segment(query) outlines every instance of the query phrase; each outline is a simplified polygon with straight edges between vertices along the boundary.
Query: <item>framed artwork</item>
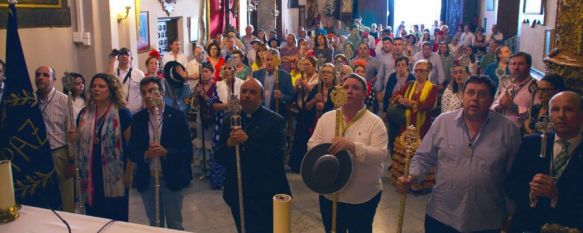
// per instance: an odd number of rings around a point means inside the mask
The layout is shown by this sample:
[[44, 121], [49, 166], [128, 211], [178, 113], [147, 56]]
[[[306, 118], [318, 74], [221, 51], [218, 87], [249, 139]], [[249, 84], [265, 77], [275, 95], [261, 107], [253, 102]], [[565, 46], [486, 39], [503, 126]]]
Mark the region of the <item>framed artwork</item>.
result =
[[[62, 6], [62, 0], [19, 0], [17, 4], [15, 5], [19, 8], [61, 8]], [[8, 0], [0, 0], [0, 7], [7, 7], [8, 5]]]
[[495, 9], [495, 0], [486, 0], [486, 10], [489, 11], [494, 11]]
[[541, 15], [543, 14], [544, 0], [524, 0], [524, 8], [523, 10], [524, 14], [535, 15]]
[[148, 11], [141, 11], [139, 15], [138, 37], [138, 42], [137, 46], [138, 52], [148, 52], [150, 48], [149, 27], [149, 15]]
[[341, 13], [351, 13], [352, 11], [353, 0], [342, 0], [342, 8]]

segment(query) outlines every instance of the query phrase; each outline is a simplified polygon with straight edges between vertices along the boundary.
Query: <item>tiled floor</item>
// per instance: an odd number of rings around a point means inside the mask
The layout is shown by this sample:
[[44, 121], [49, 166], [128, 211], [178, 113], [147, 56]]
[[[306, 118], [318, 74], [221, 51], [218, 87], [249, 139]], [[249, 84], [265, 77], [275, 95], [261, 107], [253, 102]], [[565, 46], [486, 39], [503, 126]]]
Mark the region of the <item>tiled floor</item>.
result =
[[[201, 233], [235, 233], [236, 229], [229, 210], [222, 198], [222, 191], [211, 190], [205, 182], [195, 178], [191, 186], [186, 189], [186, 193], [183, 203], [183, 224], [186, 231]], [[292, 208], [292, 233], [320, 233], [324, 232], [318, 206], [318, 196], [304, 185], [299, 174], [288, 173], [288, 177], [294, 197]], [[374, 233], [389, 233], [396, 232], [397, 219], [399, 210], [400, 196], [385, 177], [383, 181], [384, 185], [383, 195], [374, 220]], [[405, 233], [412, 233], [423, 232], [423, 220], [427, 195], [417, 196], [408, 195], [403, 231]], [[136, 191], [132, 190], [130, 196], [130, 221], [135, 223], [148, 224], [141, 199]]]

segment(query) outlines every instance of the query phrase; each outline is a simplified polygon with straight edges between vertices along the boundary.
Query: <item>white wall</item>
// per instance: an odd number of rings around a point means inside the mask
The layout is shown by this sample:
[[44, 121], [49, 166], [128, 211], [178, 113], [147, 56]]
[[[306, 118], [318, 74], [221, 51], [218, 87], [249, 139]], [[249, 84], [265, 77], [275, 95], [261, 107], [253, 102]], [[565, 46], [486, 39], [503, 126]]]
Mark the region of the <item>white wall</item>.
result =
[[[533, 68], [545, 72], [545, 65], [543, 61], [545, 32], [546, 29], [550, 29], [555, 28], [555, 25], [557, 13], [557, 0], [547, 0], [545, 7], [545, 25], [536, 25], [532, 29], [530, 25], [521, 23], [526, 15], [522, 15], [522, 10], [519, 16], [519, 28], [518, 28], [520, 39], [520, 50], [531, 54], [533, 61]], [[522, 0], [520, 4], [520, 8], [518, 9], [523, 9], [524, 0]]]
[[486, 33], [490, 33], [492, 25], [497, 23], [498, 2], [498, 0], [494, 0], [494, 11], [487, 11], [486, 8], [486, 2], [488, 1], [482, 1], [480, 7], [480, 26], [484, 27], [483, 23], [484, 22], [484, 18], [487, 18], [487, 24], [485, 28], [484, 28]]
[[[190, 55], [192, 50], [188, 36], [187, 17], [192, 17], [193, 19], [200, 19], [200, 11], [201, 1], [198, 0], [194, 1], [177, 1], [174, 11], [168, 16], [163, 9], [159, 0], [142, 0], [141, 2], [140, 11], [149, 11], [149, 27], [150, 43], [151, 49], [158, 49], [157, 26], [157, 22], [158, 18], [165, 18], [169, 17], [174, 18], [178, 18], [178, 37], [181, 38], [182, 48], [182, 52], [188, 56]], [[139, 69], [145, 71], [145, 61], [147, 58], [149, 52], [138, 53], [138, 56], [134, 56], [137, 60]], [[198, 21], [194, 20], [192, 27], [199, 27]], [[196, 38], [190, 38], [193, 40]]]
[[[38, 66], [47, 65], [53, 67], [57, 73], [57, 77], [62, 76], [63, 72], [76, 70], [75, 67], [78, 67], [76, 48], [72, 41], [72, 32], [71, 28], [40, 28], [36, 29], [20, 29], [19, 32], [29, 74], [34, 88], [34, 72]], [[6, 49], [6, 30], [0, 30], [0, 54], [5, 61]], [[61, 89], [60, 80], [57, 84], [57, 88]]]

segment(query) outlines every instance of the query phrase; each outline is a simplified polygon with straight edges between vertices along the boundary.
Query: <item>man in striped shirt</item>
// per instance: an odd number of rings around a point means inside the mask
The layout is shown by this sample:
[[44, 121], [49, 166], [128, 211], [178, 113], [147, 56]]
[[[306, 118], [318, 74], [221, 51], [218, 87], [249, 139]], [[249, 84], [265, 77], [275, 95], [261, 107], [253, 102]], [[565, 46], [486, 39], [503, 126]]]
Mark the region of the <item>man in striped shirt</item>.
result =
[[37, 88], [37, 94], [39, 102], [39, 107], [41, 111], [51, 151], [57, 174], [62, 205], [62, 210], [70, 212], [74, 212], [73, 174], [74, 158], [71, 158], [67, 149], [66, 133], [68, 129], [69, 108], [68, 107], [68, 97], [61, 92], [56, 90], [54, 86], [56, 79], [56, 74], [53, 68], [46, 66], [39, 66], [35, 72], [35, 81]]

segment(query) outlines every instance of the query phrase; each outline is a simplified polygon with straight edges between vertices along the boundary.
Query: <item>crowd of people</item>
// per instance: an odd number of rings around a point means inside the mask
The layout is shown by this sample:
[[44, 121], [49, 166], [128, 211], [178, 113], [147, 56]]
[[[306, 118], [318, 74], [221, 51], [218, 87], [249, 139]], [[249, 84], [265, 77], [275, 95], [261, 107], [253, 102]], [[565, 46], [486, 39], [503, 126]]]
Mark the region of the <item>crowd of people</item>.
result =
[[[151, 225], [155, 225], [155, 209], [153, 205], [153, 158], [161, 161], [161, 205], [162, 226], [183, 230], [181, 214], [183, 191], [195, 174], [207, 177], [210, 188], [221, 189], [239, 230], [241, 226], [236, 172], [235, 145], [240, 152], [247, 232], [270, 232], [272, 227], [271, 197], [276, 193], [291, 193], [285, 172], [300, 172], [302, 160], [308, 150], [322, 143], [332, 143], [331, 152], [350, 151], [354, 158], [354, 174], [347, 187], [339, 192], [339, 232], [372, 232], [372, 221], [382, 193], [384, 162], [394, 148], [394, 139], [410, 125], [415, 126], [422, 140], [411, 162], [410, 176], [400, 176], [395, 184], [400, 192], [407, 193], [412, 184], [422, 181], [431, 168], [436, 170], [436, 178], [426, 210], [425, 232], [499, 232], [507, 216], [514, 215], [511, 232], [538, 232], [544, 223], [555, 223], [582, 229], [583, 215], [581, 183], [583, 103], [579, 95], [567, 89], [561, 77], [552, 73], [537, 81], [530, 74], [532, 59], [526, 52], [511, 52], [494, 24], [487, 34], [483, 28], [460, 24], [452, 34], [447, 25], [435, 23], [430, 30], [416, 24], [409, 30], [401, 23], [395, 36], [391, 28], [375, 24], [365, 27], [357, 17], [348, 30], [339, 19], [333, 28], [324, 28], [320, 22], [311, 32], [302, 28], [280, 40], [275, 32], [255, 31], [251, 24], [245, 28], [245, 35], [239, 37], [233, 32], [218, 35], [203, 45], [193, 45], [190, 59], [181, 52], [181, 40], [173, 39], [168, 53], [163, 55], [153, 51], [145, 62], [146, 73], [130, 65], [133, 57], [130, 49], [122, 48], [113, 52], [106, 72], [94, 75], [87, 83], [83, 75], [73, 72], [74, 85], [63, 92], [70, 93], [74, 103], [72, 109], [67, 109], [67, 96], [55, 89], [56, 71], [47, 65], [35, 70], [37, 92], [59, 178], [63, 210], [74, 212], [73, 182], [70, 170], [74, 160], [79, 159], [82, 196], [89, 215], [128, 221], [128, 188], [135, 187], [140, 193]], [[330, 230], [329, 215], [331, 196], [320, 195], [320, 206], [326, 229]], [[331, 95], [336, 87], [347, 92], [347, 104], [336, 110]], [[237, 98], [241, 106], [241, 127], [233, 127], [232, 98]], [[540, 133], [549, 134], [548, 155], [540, 156]], [[347, 127], [340, 136], [333, 134], [338, 114]], [[76, 143], [79, 157], [71, 157], [64, 148], [69, 143]], [[66, 128], [69, 111], [74, 111], [76, 130]], [[543, 129], [551, 121], [554, 132]], [[0, 63], [0, 82], [5, 64]]]

